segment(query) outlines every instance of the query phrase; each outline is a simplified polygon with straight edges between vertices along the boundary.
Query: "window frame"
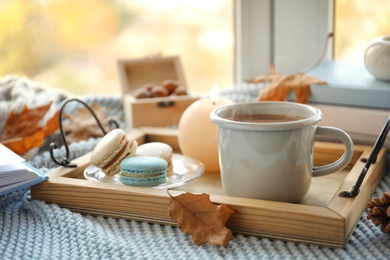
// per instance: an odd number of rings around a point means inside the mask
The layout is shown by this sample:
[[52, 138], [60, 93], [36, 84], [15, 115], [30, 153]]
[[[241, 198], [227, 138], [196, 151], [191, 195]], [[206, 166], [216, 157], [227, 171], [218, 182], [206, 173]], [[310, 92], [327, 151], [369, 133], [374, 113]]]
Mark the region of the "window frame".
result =
[[[268, 73], [270, 64], [275, 63], [276, 70], [280, 73], [292, 73], [303, 69], [315, 63], [322, 54], [328, 34], [333, 31], [333, 0], [296, 0], [292, 1], [286, 0], [234, 0], [235, 20], [235, 72], [235, 84], [239, 84], [248, 79], [258, 75]], [[333, 44], [330, 42], [324, 59], [331, 59], [333, 51]]]

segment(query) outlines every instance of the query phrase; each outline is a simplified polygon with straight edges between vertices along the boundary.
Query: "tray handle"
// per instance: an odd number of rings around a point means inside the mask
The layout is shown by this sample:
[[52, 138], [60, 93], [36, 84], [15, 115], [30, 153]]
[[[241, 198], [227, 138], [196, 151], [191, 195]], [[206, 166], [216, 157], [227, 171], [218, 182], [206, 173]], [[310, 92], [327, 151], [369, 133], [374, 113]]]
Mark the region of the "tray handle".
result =
[[339, 193], [339, 196], [344, 197], [355, 197], [359, 194], [360, 190], [360, 188], [367, 173], [371, 164], [376, 162], [377, 156], [379, 152], [382, 148], [385, 141], [390, 128], [390, 117], [389, 117], [377, 139], [373, 149], [371, 153], [354, 186], [353, 186], [351, 191], [343, 191]]
[[[104, 135], [107, 133], [101, 123], [92, 109], [88, 104], [81, 100], [77, 98], [67, 98], [62, 104], [60, 110], [59, 119], [59, 123], [60, 133], [66, 152], [66, 157], [59, 161], [55, 158], [54, 153], [54, 149], [57, 149], [58, 147], [57, 143], [54, 142], [50, 144], [50, 155], [52, 160], [57, 164], [65, 167], [72, 168], [77, 167], [77, 164], [71, 163], [69, 159], [69, 149], [63, 129], [62, 122], [62, 117], [63, 111], [65, 107], [69, 102], [76, 101], [80, 103], [86, 107], [90, 112], [95, 119], [98, 125], [102, 131]], [[110, 119], [108, 124], [114, 128], [119, 128], [119, 124], [114, 120]]]

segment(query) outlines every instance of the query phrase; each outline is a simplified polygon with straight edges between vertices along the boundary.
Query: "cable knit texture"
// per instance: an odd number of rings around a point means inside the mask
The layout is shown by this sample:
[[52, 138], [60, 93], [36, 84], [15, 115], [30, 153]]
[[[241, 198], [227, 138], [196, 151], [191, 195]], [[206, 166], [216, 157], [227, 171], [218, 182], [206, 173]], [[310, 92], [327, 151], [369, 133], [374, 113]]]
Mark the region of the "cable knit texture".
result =
[[[183, 233], [175, 227], [118, 219], [78, 214], [52, 204], [47, 204], [42, 201], [30, 200], [29, 189], [24, 189], [0, 197], [0, 259], [178, 259], [327, 259], [387, 259], [390, 254], [390, 238], [384, 234], [366, 218], [368, 212], [364, 212], [346, 247], [335, 249], [299, 243], [286, 242], [251, 236], [235, 235], [233, 241], [229, 242], [227, 250], [220, 247], [213, 247], [208, 244], [197, 246], [193, 243], [191, 237]], [[123, 120], [123, 112], [120, 98], [112, 98], [91, 96], [83, 98], [88, 102], [95, 101], [109, 108], [111, 114], [119, 115]], [[247, 86], [237, 90], [227, 91], [221, 94], [238, 102], [249, 101], [257, 96], [257, 90]], [[70, 145], [70, 159], [76, 158], [92, 150], [99, 140], [91, 139]], [[57, 167], [50, 158], [48, 152], [42, 152], [28, 162], [44, 172]], [[386, 174], [376, 190], [374, 197], [378, 197], [385, 191], [390, 191], [390, 177]], [[66, 154], [63, 147], [55, 151], [59, 159]], [[0, 80], [0, 99], [2, 87]]]

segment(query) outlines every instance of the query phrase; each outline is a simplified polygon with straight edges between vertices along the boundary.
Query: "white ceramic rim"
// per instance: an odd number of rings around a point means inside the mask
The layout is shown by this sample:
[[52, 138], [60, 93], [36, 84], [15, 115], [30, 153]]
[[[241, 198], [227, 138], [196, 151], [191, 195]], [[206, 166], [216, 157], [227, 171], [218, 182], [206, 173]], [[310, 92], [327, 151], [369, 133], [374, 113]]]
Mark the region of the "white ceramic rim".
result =
[[[319, 109], [309, 105], [292, 102], [276, 101], [258, 101], [260, 102], [237, 103], [223, 106], [215, 109], [211, 112], [210, 117], [211, 121], [218, 126], [233, 129], [251, 131], [256, 131], [260, 130], [265, 131], [270, 131], [287, 130], [301, 128], [307, 126], [314, 125], [322, 120], [322, 113]], [[248, 108], [251, 107], [255, 107], [258, 109], [263, 108], [267, 108], [265, 114], [283, 114], [295, 116], [299, 116], [301, 115], [297, 110], [301, 111], [305, 110], [307, 114], [312, 114], [300, 120], [286, 122], [268, 123], [264, 123], [242, 122], [225, 119], [224, 117], [229, 115], [222, 115], [227, 112], [231, 112], [232, 110], [243, 109], [244, 107]], [[277, 113], [270, 111], [270, 108], [276, 106], [287, 112]]]

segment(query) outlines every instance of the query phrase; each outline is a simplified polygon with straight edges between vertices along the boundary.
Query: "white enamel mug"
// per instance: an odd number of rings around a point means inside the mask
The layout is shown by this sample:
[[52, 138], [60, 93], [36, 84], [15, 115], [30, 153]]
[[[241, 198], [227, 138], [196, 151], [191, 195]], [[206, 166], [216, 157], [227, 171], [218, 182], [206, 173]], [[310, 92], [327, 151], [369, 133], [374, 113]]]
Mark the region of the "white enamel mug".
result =
[[[240, 103], [221, 107], [214, 110], [210, 115], [210, 119], [218, 127], [218, 148], [222, 185], [227, 195], [232, 196], [287, 202], [297, 202], [303, 198], [310, 188], [312, 178], [336, 172], [347, 166], [352, 158], [354, 146], [350, 136], [344, 131], [338, 128], [325, 126], [316, 126], [322, 118], [322, 112], [317, 108], [307, 105], [289, 102], [254, 102], [252, 103]], [[313, 166], [314, 141], [316, 135], [325, 135], [339, 139], [345, 146], [344, 154], [336, 161], [324, 166]], [[299, 116], [298, 120], [279, 122], [248, 122], [232, 120], [232, 117], [243, 115], [260, 115], [285, 115], [291, 117]]]

